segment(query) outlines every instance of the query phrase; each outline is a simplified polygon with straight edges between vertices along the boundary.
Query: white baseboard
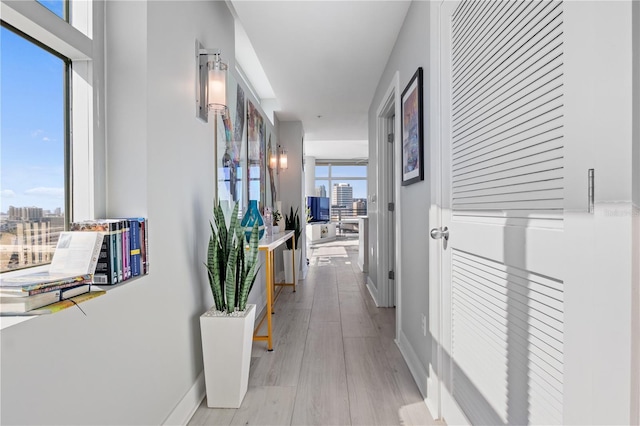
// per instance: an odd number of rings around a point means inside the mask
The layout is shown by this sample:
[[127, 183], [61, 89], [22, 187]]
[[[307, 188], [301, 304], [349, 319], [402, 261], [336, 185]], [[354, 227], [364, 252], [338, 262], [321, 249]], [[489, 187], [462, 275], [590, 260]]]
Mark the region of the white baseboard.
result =
[[439, 378], [437, 376], [436, 372], [433, 370], [432, 365], [429, 365], [429, 375], [427, 379], [427, 392], [425, 402], [429, 410], [434, 418], [438, 418], [441, 414], [440, 414], [438, 398], [439, 398], [438, 391]]
[[186, 425], [193, 415], [206, 395], [204, 375], [204, 371], [202, 371], [193, 385], [179, 403], [165, 420], [162, 426]]
[[[206, 392], [204, 376], [204, 371], [202, 371], [188, 392], [176, 406], [163, 423], [164, 426], [186, 425], [191, 418], [206, 395]], [[259, 313], [256, 314], [256, 321], [255, 325], [257, 325], [258, 320], [264, 312], [266, 308], [266, 301], [263, 302]]]
[[365, 263], [358, 260], [357, 263], [358, 266], [361, 271], [361, 272], [366, 273], [368, 272], [368, 268], [366, 264]]
[[424, 399], [427, 399], [427, 384], [428, 376], [425, 368], [401, 329], [396, 343], [407, 364], [408, 367]]
[[375, 286], [369, 276], [367, 276], [367, 288], [377, 308], [381, 305], [378, 303], [377, 294], [377, 290]]

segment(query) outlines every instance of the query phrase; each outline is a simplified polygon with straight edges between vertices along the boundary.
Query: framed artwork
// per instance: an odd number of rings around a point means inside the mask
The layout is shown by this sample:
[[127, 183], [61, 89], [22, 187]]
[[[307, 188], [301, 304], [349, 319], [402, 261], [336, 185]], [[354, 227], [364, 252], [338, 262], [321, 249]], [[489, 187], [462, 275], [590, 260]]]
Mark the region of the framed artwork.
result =
[[243, 191], [243, 184], [246, 155], [243, 151], [243, 145], [245, 129], [245, 103], [244, 92], [240, 85], [236, 83], [232, 76], [228, 77], [230, 87], [237, 86], [235, 91], [227, 90], [228, 96], [229, 108], [226, 114], [216, 116], [217, 123], [216, 154], [217, 161], [218, 199], [222, 202], [226, 202], [230, 207], [236, 202], [240, 203], [240, 208], [244, 208]]
[[248, 161], [248, 200], [254, 200], [258, 201], [260, 211], [263, 211], [264, 204], [266, 200], [265, 187], [265, 152], [266, 148], [265, 137], [265, 127], [262, 115], [249, 99], [247, 102], [247, 122], [248, 126], [247, 139]]
[[402, 93], [401, 98], [401, 113], [402, 121], [401, 125], [402, 159], [402, 186], [409, 185], [424, 179], [424, 157], [423, 159], [424, 145], [423, 112], [423, 68], [419, 67]]

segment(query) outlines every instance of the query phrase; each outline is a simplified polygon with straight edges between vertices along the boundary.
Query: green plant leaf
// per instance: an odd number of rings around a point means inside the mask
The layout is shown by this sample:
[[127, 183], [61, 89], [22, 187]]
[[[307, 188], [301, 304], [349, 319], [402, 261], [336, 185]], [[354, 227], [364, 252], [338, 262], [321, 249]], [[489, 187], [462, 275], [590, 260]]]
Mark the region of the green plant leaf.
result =
[[234, 230], [236, 229], [238, 222], [238, 213], [239, 205], [236, 201], [230, 221], [229, 229], [227, 233], [227, 241], [225, 253], [226, 256], [229, 256], [233, 247], [234, 242], [233, 240]]
[[226, 298], [227, 312], [231, 314], [234, 310], [236, 303], [236, 295], [237, 291], [236, 282], [236, 267], [237, 251], [234, 246], [229, 255], [229, 258], [226, 265], [225, 290], [226, 294]]
[[[240, 310], [245, 310], [246, 305], [252, 284], [250, 278], [251, 271], [255, 269], [254, 267], [256, 264], [258, 259], [259, 243], [259, 227], [257, 221], [252, 228], [251, 234], [248, 245], [249, 252], [242, 267], [243, 271], [241, 275], [238, 306]], [[242, 249], [245, 249], [243, 245]]]
[[218, 232], [220, 246], [223, 248], [224, 252], [223, 258], [225, 259], [225, 263], [228, 257], [227, 244], [228, 234], [225, 220], [223, 211], [219, 201], [218, 201], [214, 209], [214, 218], [215, 222]]
[[220, 269], [216, 266], [219, 265], [219, 251], [217, 235], [212, 223], [210, 221], [211, 235], [209, 242], [208, 251], [207, 268], [210, 285], [211, 287], [215, 305], [217, 310], [221, 311], [225, 309], [219, 270]]

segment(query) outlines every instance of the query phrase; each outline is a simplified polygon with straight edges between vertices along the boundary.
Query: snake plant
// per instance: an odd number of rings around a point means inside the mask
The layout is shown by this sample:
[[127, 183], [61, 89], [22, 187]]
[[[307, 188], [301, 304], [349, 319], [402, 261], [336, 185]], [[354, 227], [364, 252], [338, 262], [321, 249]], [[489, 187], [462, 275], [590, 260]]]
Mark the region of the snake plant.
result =
[[229, 227], [227, 228], [223, 211], [218, 200], [214, 208], [214, 223], [210, 222], [211, 234], [209, 242], [206, 266], [208, 274], [209, 283], [212, 291], [216, 310], [229, 313], [245, 310], [249, 293], [254, 283], [259, 269], [258, 260], [258, 246], [259, 236], [258, 223], [254, 224], [247, 250], [245, 246], [245, 231], [238, 219], [238, 203], [236, 203], [231, 217]]

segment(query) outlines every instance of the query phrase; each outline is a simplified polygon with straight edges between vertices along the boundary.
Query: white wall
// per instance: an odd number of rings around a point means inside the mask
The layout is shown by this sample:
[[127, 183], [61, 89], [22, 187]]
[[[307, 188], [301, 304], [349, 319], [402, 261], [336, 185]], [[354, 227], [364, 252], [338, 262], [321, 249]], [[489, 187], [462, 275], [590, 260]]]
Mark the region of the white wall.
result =
[[[400, 329], [413, 352], [421, 364], [421, 369], [426, 370], [430, 359], [431, 347], [431, 339], [423, 335], [421, 324], [421, 314], [428, 315], [428, 278], [429, 274], [428, 263], [429, 250], [428, 246], [429, 212], [431, 192], [431, 185], [429, 148], [431, 142], [428, 131], [429, 105], [429, 70], [428, 66], [429, 54], [429, 2], [412, 2], [369, 109], [369, 171], [368, 182], [369, 200], [373, 196], [379, 197], [381, 191], [377, 168], [376, 141], [377, 110], [384, 101], [383, 97], [391, 84], [393, 75], [398, 71], [400, 83], [399, 91], [402, 92], [419, 66], [424, 68], [425, 165], [425, 180], [402, 188], [396, 196], [396, 212], [403, 225], [399, 236], [402, 255], [401, 263], [397, 267], [401, 272], [401, 308]], [[369, 243], [375, 247], [380, 240], [380, 218], [382, 206], [378, 202], [369, 204]], [[369, 267], [369, 277], [374, 284], [379, 285], [375, 268]], [[377, 248], [372, 256], [369, 251], [369, 266], [378, 264]], [[400, 117], [400, 108], [396, 105], [396, 117]]]
[[[306, 266], [305, 227], [304, 189], [305, 179], [303, 168], [303, 159], [304, 153], [303, 146], [304, 130], [301, 121], [279, 121], [278, 134], [279, 142], [288, 154], [288, 168], [280, 172], [280, 187], [279, 196], [282, 206], [282, 212], [283, 216], [290, 213], [290, 209], [292, 206], [295, 213], [296, 207], [300, 216], [302, 232], [297, 243], [302, 249], [300, 266]], [[282, 265], [281, 254], [276, 255], [276, 271], [282, 270]]]
[[[202, 264], [209, 234], [208, 221], [214, 196], [213, 167], [213, 124], [199, 122], [195, 116], [195, 39], [199, 39], [206, 47], [219, 47], [226, 57], [233, 57], [233, 19], [224, 2], [111, 2], [106, 2], [108, 46], [106, 96], [108, 108], [107, 152], [96, 152], [97, 159], [107, 156], [107, 175], [95, 177], [106, 181], [106, 211], [96, 211], [97, 216], [140, 215], [149, 217], [150, 241], [150, 275], [113, 290], [106, 295], [81, 305], [87, 316], [76, 309], [69, 309], [50, 316], [36, 318], [2, 330], [2, 341], [2, 424], [162, 424], [196, 382], [202, 369], [198, 316], [213, 304]], [[102, 113], [105, 95], [101, 92], [97, 110]]]
[[632, 409], [631, 420], [634, 424], [640, 424], [640, 118], [640, 2], [633, 2], [632, 7], [632, 59], [633, 99], [632, 114], [633, 120], [632, 143], [633, 147], [632, 170], [632, 183], [633, 189], [632, 198], [634, 206], [632, 224], [633, 234], [632, 263], [633, 267], [632, 282], [632, 334], [633, 338], [632, 345], [632, 371], [637, 372], [632, 376], [631, 387], [633, 399], [631, 405]]
[[305, 170], [305, 193], [304, 191], [305, 196], [315, 196], [315, 176], [316, 158], [312, 156], [304, 156]]

